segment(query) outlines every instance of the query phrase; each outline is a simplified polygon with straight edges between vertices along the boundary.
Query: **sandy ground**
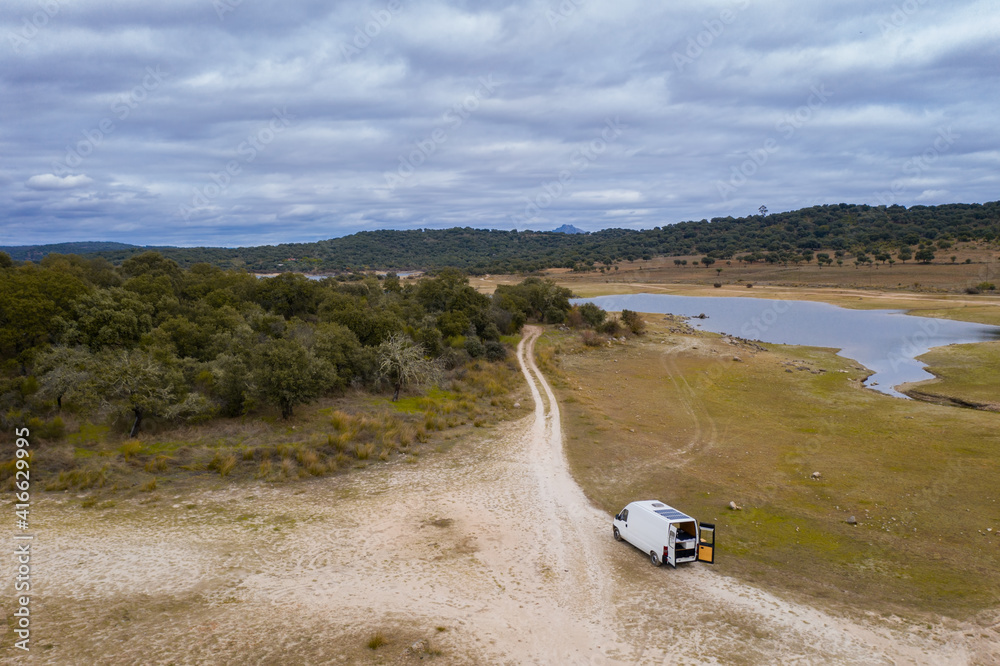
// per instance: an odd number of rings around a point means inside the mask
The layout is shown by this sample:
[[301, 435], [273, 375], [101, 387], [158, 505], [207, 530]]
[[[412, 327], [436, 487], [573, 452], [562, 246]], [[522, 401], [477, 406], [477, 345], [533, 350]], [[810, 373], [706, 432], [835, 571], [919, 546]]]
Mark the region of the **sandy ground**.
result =
[[[113, 508], [82, 509], [78, 500], [65, 495], [43, 498], [33, 513], [37, 526], [33, 649], [26, 660], [6, 643], [0, 652], [3, 663], [104, 664], [291, 663], [407, 663], [425, 658], [441, 663], [524, 664], [669, 664], [724, 663], [955, 664], [1000, 662], [997, 627], [911, 626], [897, 619], [841, 617], [784, 600], [715, 573], [708, 564], [653, 568], [642, 553], [611, 538], [611, 518], [591, 506], [568, 472], [563, 456], [558, 403], [533, 360], [532, 348], [539, 331], [529, 328], [517, 354], [534, 400], [534, 414], [410, 465], [400, 462], [377, 466], [345, 476], [276, 486], [230, 486], [183, 496], [163, 495], [151, 503], [122, 499]], [[389, 645], [374, 652], [363, 645], [374, 631], [383, 630]], [[13, 580], [11, 558], [3, 558], [3, 578]], [[399, 648], [424, 638], [419, 650]], [[4, 610], [14, 591], [4, 589]], [[723, 534], [719, 557], [725, 557]]]

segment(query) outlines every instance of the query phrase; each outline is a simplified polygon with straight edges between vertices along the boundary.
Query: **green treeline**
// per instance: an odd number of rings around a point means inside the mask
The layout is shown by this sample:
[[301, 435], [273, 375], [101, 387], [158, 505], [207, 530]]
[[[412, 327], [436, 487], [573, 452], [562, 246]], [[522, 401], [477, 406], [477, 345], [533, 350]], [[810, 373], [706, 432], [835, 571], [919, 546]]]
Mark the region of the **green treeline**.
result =
[[[823, 249], [861, 254], [896, 253], [900, 247], [941, 240], [992, 240], [1000, 236], [1000, 201], [983, 204], [952, 204], [933, 207], [878, 206], [840, 204], [816, 206], [786, 213], [684, 222], [642, 231], [611, 229], [580, 235], [550, 232], [506, 231], [459, 228], [441, 230], [371, 231], [319, 242], [236, 248], [156, 248], [165, 256], [186, 267], [205, 262], [219, 267], [260, 272], [330, 272], [378, 270], [417, 270], [436, 271], [450, 266], [472, 274], [529, 272], [546, 268], [563, 267], [584, 270], [625, 260], [649, 259], [655, 256], [703, 255], [729, 260], [739, 253], [763, 256], [779, 252], [788, 256]], [[118, 248], [97, 253], [115, 264], [142, 252], [144, 248]]]
[[407, 386], [431, 382], [440, 374], [473, 360], [502, 362], [509, 353], [500, 336], [516, 334], [527, 320], [562, 321], [569, 310], [569, 291], [536, 277], [483, 296], [456, 270], [442, 270], [436, 277], [403, 282], [391, 274], [383, 279], [358, 274], [315, 281], [293, 272], [262, 280], [242, 271], [229, 271], [203, 263], [185, 268], [155, 252], [146, 252], [129, 258], [116, 267], [103, 258], [50, 254], [38, 263], [16, 264], [0, 252], [0, 415], [7, 424], [34, 418], [50, 423], [67, 411], [87, 421], [116, 421], [121, 431], [136, 435], [149, 420], [169, 423], [238, 415], [269, 408], [288, 418], [297, 406], [351, 387], [398, 392]]

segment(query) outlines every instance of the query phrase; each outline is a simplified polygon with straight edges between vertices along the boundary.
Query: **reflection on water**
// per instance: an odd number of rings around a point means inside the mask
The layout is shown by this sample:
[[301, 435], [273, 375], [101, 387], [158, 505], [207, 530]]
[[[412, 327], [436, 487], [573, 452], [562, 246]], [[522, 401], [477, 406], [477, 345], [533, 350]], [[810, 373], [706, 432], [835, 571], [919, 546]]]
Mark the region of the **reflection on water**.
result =
[[731, 297], [698, 297], [655, 294], [633, 294], [574, 299], [573, 303], [592, 302], [608, 311], [631, 310], [648, 313], [670, 313], [693, 317], [703, 313], [709, 318], [692, 320], [691, 325], [706, 330], [764, 342], [837, 348], [839, 355], [856, 360], [874, 372], [865, 383], [884, 393], [899, 397], [907, 397], [892, 388], [906, 382], [921, 381], [932, 377], [915, 358], [934, 347], [952, 344], [977, 342], [1000, 338], [1000, 328], [981, 324], [906, 315], [897, 310], [853, 310], [818, 302]]

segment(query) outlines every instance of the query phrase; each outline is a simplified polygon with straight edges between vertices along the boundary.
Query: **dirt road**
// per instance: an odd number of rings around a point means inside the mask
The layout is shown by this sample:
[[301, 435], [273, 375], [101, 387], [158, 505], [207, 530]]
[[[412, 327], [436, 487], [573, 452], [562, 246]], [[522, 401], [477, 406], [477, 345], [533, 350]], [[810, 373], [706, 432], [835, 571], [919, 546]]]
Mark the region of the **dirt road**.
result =
[[[34, 515], [41, 528], [33, 562], [37, 574], [32, 661], [39, 663], [407, 663], [426, 657], [440, 663], [526, 664], [839, 663], [987, 663], [957, 628], [928, 630], [884, 621], [869, 625], [787, 602], [718, 574], [706, 565], [654, 569], [639, 551], [611, 539], [610, 518], [592, 507], [570, 475], [563, 456], [558, 403], [534, 362], [532, 350], [539, 330], [528, 327], [517, 354], [534, 402], [534, 414], [410, 466], [399, 461], [339, 477], [277, 486], [231, 486], [184, 496], [161, 495], [158, 501], [123, 500], [113, 507], [84, 509], [69, 496], [45, 497]], [[371, 651], [364, 643], [380, 630], [387, 646]], [[4, 580], [13, 579], [9, 558], [3, 562]], [[11, 662], [16, 655], [6, 646], [0, 657]]]

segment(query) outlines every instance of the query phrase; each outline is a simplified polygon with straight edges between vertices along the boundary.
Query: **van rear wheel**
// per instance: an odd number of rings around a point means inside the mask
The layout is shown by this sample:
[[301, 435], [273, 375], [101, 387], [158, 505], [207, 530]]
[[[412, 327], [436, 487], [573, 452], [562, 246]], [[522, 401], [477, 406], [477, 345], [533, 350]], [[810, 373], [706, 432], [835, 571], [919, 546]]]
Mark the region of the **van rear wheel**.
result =
[[613, 527], [613, 536], [616, 541], [620, 541], [623, 539], [622, 538], [619, 531], [617, 527]]
[[650, 551], [650, 560], [653, 566], [660, 567], [661, 563], [660, 559], [655, 551]]

